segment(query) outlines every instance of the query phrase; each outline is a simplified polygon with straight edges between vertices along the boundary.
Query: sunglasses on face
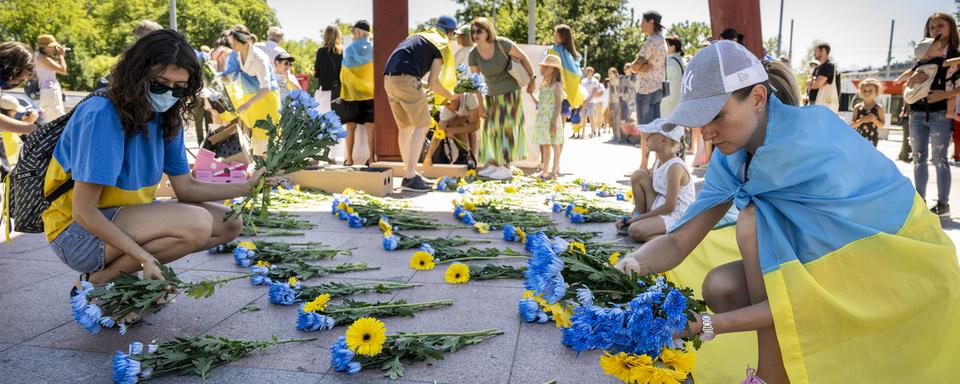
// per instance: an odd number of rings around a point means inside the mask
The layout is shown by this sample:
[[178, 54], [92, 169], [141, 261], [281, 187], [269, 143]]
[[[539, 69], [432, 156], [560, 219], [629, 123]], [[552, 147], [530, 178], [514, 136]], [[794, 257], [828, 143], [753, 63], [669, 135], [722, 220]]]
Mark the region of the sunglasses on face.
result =
[[477, 29], [471, 29], [471, 33], [474, 35], [478, 35], [485, 31], [484, 30], [479, 28]]
[[185, 96], [188, 92], [188, 88], [184, 87], [170, 87], [160, 83], [156, 82], [150, 82], [149, 87], [149, 91], [154, 94], [163, 94], [171, 90], [173, 97], [181, 98]]

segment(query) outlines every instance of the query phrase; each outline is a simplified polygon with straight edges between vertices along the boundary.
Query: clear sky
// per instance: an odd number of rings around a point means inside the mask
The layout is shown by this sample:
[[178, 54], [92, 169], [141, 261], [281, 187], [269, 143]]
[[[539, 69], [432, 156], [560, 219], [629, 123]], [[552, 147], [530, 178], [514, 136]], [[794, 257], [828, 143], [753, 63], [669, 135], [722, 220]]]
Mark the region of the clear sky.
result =
[[[894, 62], [909, 59], [912, 55], [911, 41], [922, 39], [922, 30], [926, 18], [935, 11], [954, 13], [957, 5], [951, 0], [784, 0], [783, 53], [788, 53], [790, 18], [794, 19], [793, 61], [798, 64], [814, 41], [824, 40], [832, 45], [834, 61], [843, 69], [885, 65], [886, 61], [891, 19], [896, 19], [893, 42]], [[308, 37], [319, 40], [323, 28], [338, 18], [350, 22], [360, 19], [372, 19], [372, 0], [267, 0], [275, 9], [288, 38]], [[634, 7], [637, 18], [643, 11], [654, 9], [662, 13], [666, 27], [677, 21], [688, 20], [709, 22], [708, 0], [628, 0], [628, 7]], [[410, 0], [409, 22], [411, 26], [442, 14], [454, 14], [459, 7], [451, 0]], [[763, 37], [768, 38], [777, 36], [780, 7], [780, 0], [760, 0]]]

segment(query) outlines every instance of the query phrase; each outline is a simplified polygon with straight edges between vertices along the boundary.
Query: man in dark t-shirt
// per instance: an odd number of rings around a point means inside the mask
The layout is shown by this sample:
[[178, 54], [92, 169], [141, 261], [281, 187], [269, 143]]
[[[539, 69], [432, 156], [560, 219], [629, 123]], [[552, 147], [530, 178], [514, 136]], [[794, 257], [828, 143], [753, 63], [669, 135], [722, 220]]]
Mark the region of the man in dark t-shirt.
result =
[[814, 57], [820, 63], [813, 71], [807, 86], [810, 105], [816, 104], [817, 97], [820, 90], [827, 86], [833, 86], [836, 72], [834, 64], [829, 61], [830, 47], [828, 43], [819, 43], [814, 49]]
[[[454, 99], [453, 93], [441, 86], [439, 77], [444, 58], [440, 49], [449, 50], [449, 41], [454, 35], [457, 28], [456, 20], [449, 16], [440, 16], [435, 25], [436, 29], [420, 34], [415, 34], [400, 43], [390, 56], [384, 68], [384, 89], [387, 95], [390, 107], [398, 128], [398, 142], [405, 169], [401, 186], [404, 190], [419, 191], [429, 191], [433, 188], [424, 178], [416, 173], [416, 166], [423, 148], [423, 144], [427, 132], [433, 123], [429, 110], [426, 96], [421, 88], [421, 79], [428, 73], [428, 87], [436, 95], [448, 100]], [[451, 50], [448, 55], [448, 60], [453, 60]]]

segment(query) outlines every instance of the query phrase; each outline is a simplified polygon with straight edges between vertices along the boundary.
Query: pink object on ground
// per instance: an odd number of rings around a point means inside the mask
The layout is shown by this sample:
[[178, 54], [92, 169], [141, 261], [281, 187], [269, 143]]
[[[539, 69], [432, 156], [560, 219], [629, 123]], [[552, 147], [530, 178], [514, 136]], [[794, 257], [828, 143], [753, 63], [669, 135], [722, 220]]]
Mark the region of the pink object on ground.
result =
[[222, 162], [215, 160], [215, 156], [214, 152], [201, 148], [198, 153], [196, 162], [194, 166], [194, 173], [196, 178], [202, 181], [214, 183], [241, 183], [246, 181], [248, 177], [246, 171], [247, 165], [239, 162], [233, 162], [228, 165]]

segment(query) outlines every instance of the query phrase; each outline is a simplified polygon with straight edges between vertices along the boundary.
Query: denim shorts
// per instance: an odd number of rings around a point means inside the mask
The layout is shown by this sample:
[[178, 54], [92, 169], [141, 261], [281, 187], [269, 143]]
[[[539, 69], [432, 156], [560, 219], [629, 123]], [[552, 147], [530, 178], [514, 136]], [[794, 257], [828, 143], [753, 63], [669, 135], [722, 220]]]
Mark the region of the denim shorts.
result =
[[[62, 262], [72, 269], [82, 273], [90, 273], [103, 269], [105, 265], [105, 243], [100, 239], [83, 228], [78, 222], [74, 221], [55, 238], [50, 244], [54, 252]], [[122, 207], [100, 208], [103, 215], [112, 222]]]

